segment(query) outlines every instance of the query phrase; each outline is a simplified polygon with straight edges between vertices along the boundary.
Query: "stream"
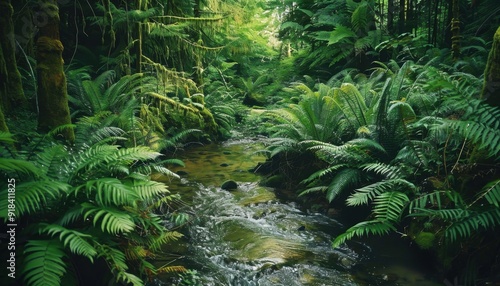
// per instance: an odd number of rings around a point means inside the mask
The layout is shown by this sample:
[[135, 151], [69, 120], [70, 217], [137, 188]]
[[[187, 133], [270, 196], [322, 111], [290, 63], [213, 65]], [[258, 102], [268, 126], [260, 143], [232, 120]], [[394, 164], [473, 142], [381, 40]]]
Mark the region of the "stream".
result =
[[[295, 202], [277, 197], [272, 189], [258, 186], [259, 176], [247, 170], [264, 161], [265, 157], [255, 152], [264, 148], [257, 138], [189, 148], [188, 152], [177, 153], [175, 157], [184, 160], [186, 167], [170, 169], [181, 174], [181, 179], [167, 182], [171, 190], [181, 194], [193, 217], [186, 229], [184, 239], [179, 243], [185, 250], [174, 263], [184, 265], [190, 269], [196, 270], [199, 280], [197, 285], [216, 286], [228, 285], [233, 286], [357, 285], [444, 285], [435, 281], [431, 270], [427, 269], [403, 239], [391, 236], [379, 238], [372, 237], [367, 241], [356, 240], [336, 249], [331, 248], [331, 240], [345, 229], [340, 218], [334, 219], [323, 214], [305, 210]], [[238, 189], [234, 191], [221, 190], [220, 186], [226, 179], [238, 182]], [[158, 285], [172, 285], [164, 282]]]

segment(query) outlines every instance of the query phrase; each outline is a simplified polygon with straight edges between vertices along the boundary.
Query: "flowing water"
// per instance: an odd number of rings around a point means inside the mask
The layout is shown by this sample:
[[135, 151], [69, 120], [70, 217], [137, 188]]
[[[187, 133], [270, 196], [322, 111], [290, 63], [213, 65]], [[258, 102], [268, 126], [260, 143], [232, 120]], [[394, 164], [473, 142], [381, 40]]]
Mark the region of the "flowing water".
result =
[[[245, 140], [197, 147], [177, 156], [186, 163], [186, 167], [179, 169], [183, 179], [169, 182], [171, 190], [180, 192], [187, 203], [194, 218], [186, 229], [185, 251], [177, 262], [197, 271], [200, 278], [198, 285], [264, 286], [335, 285], [443, 285], [433, 281], [428, 269], [419, 264], [419, 260], [400, 238], [371, 239], [366, 242], [351, 242], [346, 246], [335, 249], [331, 247], [331, 240], [345, 229], [341, 222], [319, 213], [305, 211], [295, 203], [277, 198], [272, 189], [258, 186], [259, 177], [248, 170], [265, 160], [264, 156], [257, 155], [255, 151], [262, 149], [262, 145], [252, 140]], [[239, 188], [233, 192], [220, 189], [221, 183], [230, 179], [238, 182]]]

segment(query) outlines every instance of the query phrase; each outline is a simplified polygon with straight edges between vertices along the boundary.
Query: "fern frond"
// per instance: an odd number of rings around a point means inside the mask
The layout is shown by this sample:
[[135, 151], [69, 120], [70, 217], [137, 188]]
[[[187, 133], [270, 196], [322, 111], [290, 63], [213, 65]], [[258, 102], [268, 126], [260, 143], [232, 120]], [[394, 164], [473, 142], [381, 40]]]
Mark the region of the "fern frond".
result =
[[301, 196], [312, 193], [317, 192], [324, 192], [329, 188], [326, 186], [316, 186], [318, 187], [314, 187], [308, 188], [305, 190], [299, 193], [299, 196]]
[[334, 248], [339, 246], [347, 241], [351, 239], [355, 236], [360, 237], [366, 235], [383, 235], [387, 234], [391, 231], [395, 231], [396, 229], [394, 225], [389, 222], [380, 220], [372, 220], [370, 221], [364, 221], [357, 224], [351, 227], [342, 234], [336, 237], [332, 243], [332, 245]]
[[57, 178], [60, 177], [60, 172], [65, 161], [68, 155], [68, 153], [65, 147], [61, 145], [56, 145], [49, 148], [45, 149], [41, 152], [37, 154], [37, 163], [40, 167], [44, 176], [49, 176], [53, 178]]
[[115, 248], [113, 248], [107, 245], [100, 245], [97, 247], [99, 256], [103, 258], [107, 261], [111, 271], [115, 276], [117, 282], [122, 281], [126, 283], [130, 283], [135, 286], [141, 286], [145, 284], [140, 278], [136, 276], [126, 272], [128, 269], [126, 262], [126, 258], [125, 254], [121, 251]]
[[482, 192], [488, 202], [498, 208], [500, 207], [500, 180], [495, 180], [489, 183], [484, 187]]
[[127, 205], [132, 204], [135, 200], [139, 198], [136, 194], [130, 187], [124, 184], [119, 180], [115, 178], [101, 178], [94, 180], [90, 180], [74, 189], [75, 197], [78, 193], [82, 192], [89, 198], [96, 201], [99, 205]]
[[37, 176], [41, 175], [42, 174], [41, 170], [28, 161], [20, 159], [0, 158], [0, 170], [6, 171], [9, 172], [19, 172], [30, 175]]
[[491, 229], [496, 226], [500, 225], [500, 208], [494, 208], [487, 210], [473, 213], [469, 212], [462, 212], [462, 220], [451, 223], [449, 227], [445, 231], [445, 238], [446, 238], [453, 242], [460, 238], [467, 238], [478, 232], [482, 230]]
[[130, 284], [134, 286], [143, 286], [144, 284], [144, 282], [138, 277], [137, 276], [127, 272], [118, 272], [118, 274], [116, 276], [116, 280], [118, 281], [122, 281], [128, 284]]
[[68, 229], [62, 226], [53, 224], [49, 225], [43, 223], [44, 227], [40, 231], [40, 233], [46, 233], [52, 236], [58, 235], [60, 240], [64, 246], [69, 248], [73, 253], [87, 257], [92, 263], [94, 258], [97, 254], [97, 250], [85, 239], [93, 238], [91, 235], [82, 233], [74, 230]]
[[442, 209], [443, 205], [442, 200], [443, 200], [443, 196], [446, 196], [451, 192], [446, 190], [444, 191], [435, 191], [431, 193], [425, 194], [418, 196], [412, 200], [409, 207], [409, 211], [410, 215], [416, 212], [420, 209], [429, 208], [429, 204], [434, 207], [438, 209]]
[[175, 241], [184, 236], [180, 233], [175, 231], [168, 231], [163, 233], [159, 236], [154, 238], [152, 242], [149, 244], [149, 248], [154, 251], [158, 251], [161, 250], [162, 245], [163, 245], [170, 242]]
[[329, 202], [332, 202], [341, 192], [345, 190], [349, 187], [353, 186], [359, 183], [361, 174], [360, 175], [360, 170], [351, 168], [350, 168], [339, 171], [332, 180], [328, 187], [326, 191], [326, 197]]
[[164, 273], [172, 273], [187, 272], [187, 269], [183, 266], [170, 266], [166, 265], [168, 266], [163, 266], [157, 269], [156, 272], [157, 274]]
[[318, 179], [320, 179], [324, 176], [331, 174], [339, 170], [340, 169], [347, 167], [347, 165], [345, 164], [337, 164], [339, 165], [334, 165], [324, 169], [317, 171], [311, 175], [306, 179], [301, 182], [301, 183], [306, 184], [308, 184]]
[[95, 206], [90, 203], [83, 203], [82, 206], [84, 214], [84, 220], [88, 218], [92, 219], [93, 225], [96, 226], [100, 223], [100, 227], [103, 232], [107, 232], [111, 234], [126, 233], [131, 231], [135, 229], [135, 224], [132, 219], [130, 215], [114, 207], [108, 206]]
[[388, 164], [380, 163], [371, 163], [369, 164], [364, 164], [363, 166], [363, 170], [369, 172], [373, 172], [382, 175], [388, 179], [397, 179], [402, 177], [400, 170], [397, 166], [393, 166]]
[[10, 144], [15, 142], [15, 140], [13, 138], [13, 134], [12, 134], [8, 132], [0, 131], [0, 143], [5, 143]]
[[372, 200], [376, 197], [390, 190], [396, 190], [400, 189], [404, 191], [416, 192], [416, 186], [412, 183], [406, 180], [402, 179], [393, 179], [391, 180], [386, 180], [380, 181], [356, 190], [346, 201], [348, 206], [355, 206], [365, 204]]
[[479, 148], [486, 150], [490, 156], [497, 156], [500, 152], [500, 130], [497, 128], [492, 128], [480, 123], [469, 121], [449, 121], [450, 127], [458, 131], [461, 135], [470, 140], [474, 143], [479, 144]]
[[168, 194], [170, 193], [166, 185], [160, 182], [150, 181], [136, 181], [131, 187], [134, 192], [141, 200], [145, 201], [149, 201], [157, 198], [158, 196]]
[[143, 161], [152, 160], [162, 155], [162, 154], [151, 150], [148, 146], [138, 146], [137, 147], [125, 148], [118, 149], [117, 151], [112, 153], [105, 157], [104, 156], [104, 161], [111, 164], [121, 163], [122, 164], [130, 164], [136, 161]]
[[61, 245], [56, 241], [52, 240], [31, 240], [27, 242], [24, 252], [25, 256], [24, 264], [24, 268], [22, 271], [26, 285], [35, 286], [60, 285], [62, 276], [66, 273], [66, 269], [67, 265], [64, 259], [66, 255], [63, 250]]
[[[45, 180], [41, 181], [33, 181], [22, 183], [16, 185], [16, 195], [15, 199], [16, 207], [16, 215], [19, 216], [44, 211], [46, 206], [53, 200], [60, 198], [66, 194], [70, 187], [69, 185], [64, 183], [50, 180]], [[0, 209], [7, 210], [8, 200], [6, 199], [0, 201]], [[0, 195], [7, 199], [7, 189], [0, 192]], [[7, 214], [2, 212], [0, 216], [5, 218]]]
[[373, 212], [378, 220], [381, 220], [391, 222], [397, 222], [401, 218], [403, 210], [408, 205], [409, 199], [407, 195], [401, 192], [392, 191], [383, 193], [374, 198], [374, 204], [375, 206]]

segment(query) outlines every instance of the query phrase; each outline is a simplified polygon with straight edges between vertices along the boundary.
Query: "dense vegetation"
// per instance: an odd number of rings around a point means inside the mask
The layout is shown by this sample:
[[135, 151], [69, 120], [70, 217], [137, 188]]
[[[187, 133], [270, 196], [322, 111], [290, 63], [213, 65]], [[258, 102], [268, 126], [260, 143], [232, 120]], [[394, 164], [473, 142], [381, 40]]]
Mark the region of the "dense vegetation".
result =
[[[346, 210], [355, 222], [332, 242], [334, 248], [359, 236], [397, 233], [426, 252], [444, 278], [460, 277], [460, 283], [472, 285], [497, 281], [500, 264], [500, 108], [500, 9], [496, 0], [406, 0], [226, 1], [136, 0], [132, 1], [0, 0], [0, 196], [0, 215], [6, 224], [16, 222], [16, 283], [24, 285], [78, 285], [116, 283], [142, 285], [161, 272], [186, 272], [183, 266], [155, 267], [151, 262], [157, 253], [169, 251], [168, 243], [182, 235], [173, 229], [188, 219], [175, 208], [181, 196], [153, 178], [157, 173], [177, 177], [167, 166], [183, 163], [169, 155], [186, 139], [208, 142], [258, 134], [268, 136], [268, 161], [258, 168], [267, 175], [262, 184], [295, 191], [305, 206]], [[15, 188], [15, 211], [8, 198]], [[97, 271], [103, 274], [88, 278], [87, 273]]]

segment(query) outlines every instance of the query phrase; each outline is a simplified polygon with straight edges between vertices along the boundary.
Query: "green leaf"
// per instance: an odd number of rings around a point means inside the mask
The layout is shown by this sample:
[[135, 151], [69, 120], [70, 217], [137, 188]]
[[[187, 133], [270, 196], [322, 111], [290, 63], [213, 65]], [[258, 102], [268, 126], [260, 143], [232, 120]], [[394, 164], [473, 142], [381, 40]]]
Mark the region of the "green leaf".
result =
[[114, 235], [120, 233], [126, 233], [131, 231], [135, 229], [135, 224], [130, 215], [121, 210], [114, 207], [108, 206], [95, 206], [89, 203], [83, 203], [82, 205], [84, 212], [84, 219], [93, 217], [92, 221], [94, 226], [98, 226], [100, 220], [100, 227], [103, 232], [106, 232]]
[[386, 192], [381, 194], [374, 199], [374, 208], [373, 212], [378, 220], [393, 222], [399, 221], [403, 213], [403, 209], [408, 205], [409, 199], [406, 194], [399, 192], [392, 191], [390, 192]]
[[96, 249], [85, 239], [90, 239], [92, 242], [92, 236], [54, 224], [48, 225], [45, 224], [45, 227], [42, 228], [40, 232], [50, 234], [48, 235], [54, 236], [59, 235], [59, 239], [65, 247], [69, 247], [72, 252], [76, 254], [86, 256], [93, 264], [93, 259], [97, 254]]
[[334, 30], [330, 32], [330, 35], [328, 45], [336, 44], [345, 39], [351, 38], [355, 38], [356, 34], [349, 28], [338, 24]]
[[51, 285], [55, 286], [60, 285], [62, 276], [66, 273], [66, 262], [62, 259], [66, 256], [61, 246], [57, 241], [51, 240], [31, 240], [27, 242], [24, 252], [25, 258], [22, 271], [26, 285], [33, 286], [42, 286]]
[[341, 234], [335, 238], [331, 245], [335, 248], [339, 246], [347, 241], [351, 239], [355, 236], [359, 237], [370, 234], [375, 235], [385, 235], [392, 231], [396, 230], [395, 226], [391, 223], [386, 221], [380, 220], [373, 220], [371, 221], [364, 221], [357, 224], [348, 229], [345, 233]]
[[139, 198], [134, 191], [133, 192], [129, 186], [125, 185], [119, 180], [115, 178], [99, 178], [101, 179], [92, 180], [88, 181], [84, 184], [77, 187], [74, 192], [76, 196], [80, 192], [84, 192], [87, 197], [91, 198], [101, 205], [129, 205]]

